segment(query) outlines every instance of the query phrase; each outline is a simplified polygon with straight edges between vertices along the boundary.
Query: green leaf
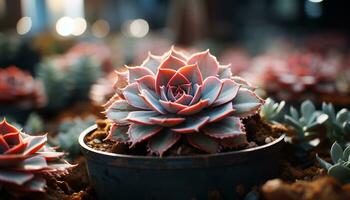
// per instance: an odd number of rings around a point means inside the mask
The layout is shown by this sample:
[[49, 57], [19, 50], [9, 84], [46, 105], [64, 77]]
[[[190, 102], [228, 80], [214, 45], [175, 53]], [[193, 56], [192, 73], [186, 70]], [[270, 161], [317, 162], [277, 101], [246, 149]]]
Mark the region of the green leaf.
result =
[[316, 154], [316, 158], [319, 163], [321, 167], [327, 170], [331, 167], [332, 167], [332, 165], [324, 160], [317, 155], [319, 154]]
[[315, 107], [311, 101], [307, 100], [308, 101], [304, 101], [301, 106], [301, 112], [302, 116], [304, 116], [306, 120], [306, 121], [310, 121], [310, 118], [312, 118], [312, 116], [315, 111]]
[[350, 146], [349, 146], [343, 151], [343, 155], [342, 158], [344, 161], [348, 161], [349, 160], [350, 152]]
[[350, 169], [345, 166], [344, 166], [340, 164], [336, 164], [329, 168], [328, 173], [330, 175], [336, 178], [344, 183], [348, 183], [350, 180]]
[[343, 154], [343, 150], [340, 145], [336, 142], [332, 145], [331, 150], [331, 156], [333, 163], [338, 163], [338, 161], [342, 159]]
[[298, 120], [299, 120], [299, 114], [297, 110], [293, 107], [290, 107], [290, 113], [293, 119]]

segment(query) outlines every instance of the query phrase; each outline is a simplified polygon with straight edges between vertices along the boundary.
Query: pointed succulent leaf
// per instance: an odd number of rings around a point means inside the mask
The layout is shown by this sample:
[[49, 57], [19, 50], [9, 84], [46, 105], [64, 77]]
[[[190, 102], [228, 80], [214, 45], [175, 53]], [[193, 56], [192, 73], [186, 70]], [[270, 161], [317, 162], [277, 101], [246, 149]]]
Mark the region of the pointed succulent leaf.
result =
[[161, 59], [161, 58], [154, 55], [152, 55], [149, 51], [148, 56], [143, 62], [141, 65], [141, 66], [146, 67], [149, 69], [155, 74], [157, 73], [158, 66], [160, 65]]
[[187, 77], [178, 72], [176, 72], [176, 74], [171, 78], [167, 84], [167, 86], [181, 85], [186, 84], [190, 84], [190, 80], [186, 78]]
[[167, 101], [159, 100], [159, 102], [165, 110], [171, 113], [176, 113], [188, 107], [188, 106], [180, 104], [175, 102]]
[[146, 104], [144, 99], [139, 95], [140, 93], [138, 85], [136, 82], [129, 85], [124, 89], [123, 94], [125, 98], [128, 103], [129, 104], [134, 107], [146, 110], [150, 110], [149, 106]]
[[160, 87], [162, 86], [166, 86], [170, 80], [176, 73], [176, 71], [172, 69], [164, 68], [162, 69], [160, 68], [156, 76], [156, 91], [159, 95], [160, 91]]
[[30, 192], [43, 192], [45, 191], [46, 181], [44, 178], [38, 177], [36, 177], [32, 179], [24, 184], [20, 189], [21, 191]]
[[155, 91], [155, 77], [151, 75], [146, 75], [148, 76], [144, 76], [136, 80], [138, 84], [139, 90], [140, 91], [144, 89], [148, 90], [149, 91]]
[[208, 99], [209, 101], [209, 105], [211, 105], [218, 97], [220, 93], [222, 85], [221, 81], [216, 77], [212, 76], [211, 76], [207, 78], [206, 78], [203, 83], [202, 94], [202, 99]]
[[181, 117], [167, 116], [161, 115], [157, 117], [151, 117], [150, 120], [153, 124], [156, 124], [165, 127], [170, 127], [175, 126], [179, 124], [180, 124], [186, 120], [185, 118]]
[[173, 132], [167, 129], [162, 131], [158, 134], [151, 138], [149, 143], [149, 147], [152, 153], [155, 153], [161, 156], [162, 157], [164, 153], [165, 152], [170, 148], [180, 139], [181, 135]]
[[108, 139], [111, 140], [125, 143], [129, 141], [129, 137], [127, 133], [129, 128], [129, 126], [125, 126], [114, 124], [112, 124], [111, 128], [110, 128], [108, 136], [104, 139]]
[[0, 182], [11, 183], [17, 185], [22, 185], [26, 182], [34, 178], [34, 174], [26, 172], [9, 171], [1, 169], [0, 170]]
[[186, 135], [189, 143], [190, 144], [195, 147], [205, 152], [210, 153], [215, 153], [219, 152], [220, 148], [219, 144], [218, 143], [215, 139], [203, 134], [194, 133]]
[[37, 155], [29, 158], [23, 161], [16, 169], [21, 171], [25, 170], [28, 171], [32, 171], [44, 169], [48, 167], [47, 163], [44, 157], [39, 155]]
[[162, 105], [161, 105], [159, 101], [159, 97], [156, 96], [147, 90], [143, 89], [142, 91], [141, 89], [141, 95], [140, 95], [143, 99], [144, 101], [147, 105], [149, 107], [153, 110], [158, 112], [162, 114], [165, 114], [166, 112]]
[[135, 66], [137, 67], [127, 67], [129, 74], [128, 72], [129, 78], [128, 76], [129, 83], [133, 83], [137, 81], [136, 80], [145, 76], [149, 75], [154, 76], [153, 72], [149, 69], [145, 67]]
[[202, 131], [206, 134], [212, 137], [222, 139], [226, 138], [235, 137], [242, 134], [246, 134], [245, 133], [243, 129], [243, 125], [239, 118], [235, 117], [228, 117], [218, 122], [212, 123], [211, 123], [202, 128]]
[[197, 113], [201, 111], [205, 108], [209, 106], [209, 100], [207, 99], [205, 99], [200, 101], [195, 104], [189, 106], [183, 109], [176, 113], [179, 115], [192, 115]]
[[232, 78], [231, 76], [231, 80], [232, 80], [241, 85], [242, 88], [245, 88], [249, 90], [254, 91], [256, 88], [250, 83], [241, 77], [237, 76], [233, 76]]
[[[174, 56], [171, 55], [163, 61], [159, 66], [159, 69], [169, 69], [176, 70], [176, 71], [182, 67], [186, 65], [186, 62]], [[196, 64], [194, 63], [189, 63], [192, 64]]]
[[231, 64], [227, 64], [229, 65], [220, 65], [219, 68], [218, 77], [221, 79], [230, 79], [232, 76], [231, 68]]
[[186, 133], [199, 132], [199, 129], [206, 124], [206, 123], [209, 119], [209, 117], [207, 116], [203, 117], [188, 117], [185, 122], [171, 129], [173, 131], [177, 133]]
[[238, 117], [247, 117], [253, 115], [258, 112], [258, 111], [262, 105], [263, 105], [264, 101], [251, 91], [244, 88], [240, 88], [236, 96], [233, 100], [233, 109], [237, 110], [235, 111], [234, 115]]
[[213, 104], [213, 106], [218, 106], [224, 104], [233, 100], [236, 96], [240, 88], [240, 86], [233, 81], [228, 79], [224, 79], [222, 82], [222, 86], [219, 95]]
[[162, 128], [163, 127], [157, 126], [146, 126], [138, 124], [132, 124], [129, 126], [128, 133], [129, 137], [131, 142], [132, 142], [132, 146], [133, 146], [137, 143], [141, 142], [151, 137], [159, 132]]
[[26, 150], [23, 153], [23, 155], [29, 155], [34, 153], [41, 149], [46, 143], [47, 141], [47, 134], [40, 136], [33, 136], [25, 138], [24, 141], [28, 143]]
[[192, 64], [194, 65], [187, 65], [182, 67], [177, 71], [184, 76], [193, 84], [197, 84], [201, 85], [203, 82], [202, 74], [201, 73], [199, 69], [197, 64]]
[[216, 107], [207, 109], [202, 112], [203, 117], [204, 116], [208, 116], [209, 118], [208, 123], [216, 122], [221, 120], [231, 115], [234, 111], [232, 103], [226, 103], [226, 104]]
[[209, 52], [209, 50], [205, 51], [194, 54], [189, 58], [188, 63], [189, 64], [197, 64], [199, 68], [204, 79], [211, 76], [217, 76], [217, 75], [219, 71], [219, 65], [217, 61], [215, 56], [211, 55]]
[[319, 154], [316, 154], [316, 158], [319, 163], [321, 167], [327, 170], [329, 170], [329, 169], [332, 165], [324, 160], [317, 155]]
[[159, 113], [155, 111], [134, 111], [129, 113], [126, 119], [127, 120], [131, 122], [132, 122], [143, 125], [152, 125], [153, 123], [150, 118], [159, 116]]
[[193, 89], [194, 91], [193, 98], [189, 104], [190, 105], [192, 105], [198, 102], [200, 99], [202, 95], [202, 91], [203, 89], [202, 85], [194, 84]]

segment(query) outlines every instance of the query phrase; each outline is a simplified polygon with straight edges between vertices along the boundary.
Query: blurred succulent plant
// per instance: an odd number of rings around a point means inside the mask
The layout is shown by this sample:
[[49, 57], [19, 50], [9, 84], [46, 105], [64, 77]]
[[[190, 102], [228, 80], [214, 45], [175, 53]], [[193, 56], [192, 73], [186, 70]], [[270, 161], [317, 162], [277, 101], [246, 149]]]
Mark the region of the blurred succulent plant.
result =
[[328, 175], [332, 176], [336, 178], [344, 183], [350, 183], [350, 162], [349, 158], [350, 154], [350, 146], [349, 146], [343, 150], [343, 148], [336, 142], [334, 142], [331, 148], [330, 154], [332, 159], [333, 165], [322, 159], [317, 155], [316, 154], [316, 159], [317, 159], [321, 167], [322, 167], [327, 170]]
[[325, 114], [320, 111], [317, 111], [314, 105], [311, 101], [307, 100], [308, 101], [304, 101], [301, 105], [300, 114], [294, 107], [290, 107], [290, 115], [285, 115], [285, 123], [289, 126], [297, 133], [299, 139], [303, 141], [305, 137], [315, 135], [316, 133], [315, 131], [321, 127], [327, 120], [329, 116]]
[[88, 57], [83, 56], [81, 57], [76, 59], [71, 63], [70, 64], [68, 71], [68, 78], [71, 85], [72, 92], [71, 90], [71, 92], [73, 100], [87, 100], [89, 97], [89, 93], [92, 86], [102, 74], [102, 69], [101, 71], [100, 63], [96, 60], [92, 59]]
[[350, 112], [346, 109], [342, 109], [338, 112], [335, 111], [333, 104], [329, 103], [323, 103], [322, 106], [322, 111], [329, 116], [328, 120], [326, 121], [327, 129], [327, 134], [328, 138], [332, 141], [337, 141], [341, 142], [344, 141], [345, 137], [350, 133]]
[[40, 104], [42, 99], [43, 93], [41, 86], [38, 82], [34, 80], [32, 76], [27, 72], [20, 69], [14, 66], [10, 66], [3, 69], [0, 68], [0, 102], [11, 102], [11, 103], [28, 101], [33, 105]]
[[60, 125], [59, 129], [59, 133], [56, 138], [53, 139], [52, 143], [59, 146], [61, 149], [67, 152], [69, 157], [72, 158], [76, 157], [80, 152], [80, 147], [78, 141], [79, 134], [84, 130], [94, 124], [96, 120], [96, 118], [91, 116], [85, 119], [78, 118], [72, 119], [74, 120], [65, 121]]
[[0, 185], [10, 191], [17, 191], [36, 192], [43, 192], [46, 185], [45, 176], [51, 175], [52, 176], [60, 176], [69, 172], [66, 170], [73, 166], [62, 159], [64, 153], [55, 151], [54, 149], [46, 145], [47, 139], [47, 135], [37, 136], [33, 136], [25, 134], [10, 124], [4, 119], [0, 124]]
[[50, 110], [58, 110], [62, 108], [68, 104], [70, 88], [69, 89], [68, 78], [63, 69], [62, 69], [54, 62], [53, 57], [49, 59], [45, 60], [39, 64], [37, 73], [38, 79], [40, 79], [43, 83], [47, 99], [47, 108]]
[[269, 98], [268, 97], [265, 101], [265, 104], [261, 107], [260, 114], [265, 120], [271, 123], [280, 123], [283, 121], [283, 117], [282, 112], [285, 105], [285, 101], [281, 101], [280, 103], [275, 102], [273, 99]]
[[28, 118], [24, 126], [24, 131], [28, 133], [31, 133], [32, 135], [36, 135], [40, 133], [44, 130], [44, 122], [42, 118], [36, 113], [31, 113]]
[[242, 87], [230, 77], [230, 70], [229, 66], [220, 66], [216, 58], [207, 51], [196, 53], [188, 57], [173, 49], [161, 56], [150, 55], [140, 66], [128, 67], [128, 72], [119, 75], [127, 78], [119, 78], [125, 83], [119, 83], [115, 85], [127, 85], [122, 90], [121, 98], [112, 97], [111, 101], [107, 103], [106, 114], [108, 118], [114, 122], [111, 129], [108, 139], [126, 142], [132, 147], [141, 142], [147, 142], [150, 152], [161, 156], [182, 138], [190, 145], [204, 152], [211, 153], [219, 152], [222, 148], [232, 148], [247, 145], [246, 133], [241, 118], [251, 116], [257, 113], [264, 101], [251, 90]]

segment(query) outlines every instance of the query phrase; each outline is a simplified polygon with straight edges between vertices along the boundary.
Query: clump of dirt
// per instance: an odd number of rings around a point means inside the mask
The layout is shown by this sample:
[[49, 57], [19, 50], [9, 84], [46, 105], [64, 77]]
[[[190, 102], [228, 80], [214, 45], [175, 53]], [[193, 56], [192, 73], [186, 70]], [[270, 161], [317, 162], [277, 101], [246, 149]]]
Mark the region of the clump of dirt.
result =
[[287, 200], [331, 200], [346, 200], [350, 199], [350, 185], [348, 184], [343, 186], [336, 180], [329, 176], [319, 178], [313, 181], [298, 181], [294, 183], [286, 183], [279, 179], [271, 180], [265, 183], [262, 187], [262, 194], [266, 200], [278, 200], [282, 199]]
[[[106, 152], [116, 153], [120, 154], [152, 156], [148, 151], [146, 143], [140, 143], [130, 150], [129, 145], [105, 139], [107, 137], [110, 127], [110, 122], [107, 120], [98, 120], [97, 123], [98, 128], [95, 132], [85, 138], [85, 141], [88, 146], [94, 149]], [[233, 149], [228, 148], [224, 148], [222, 152], [227, 152], [235, 150], [250, 148], [263, 145], [272, 142], [278, 138], [283, 133], [287, 132], [287, 130], [284, 126], [280, 125], [273, 125], [268, 123], [261, 119], [259, 115], [254, 115], [254, 116], [244, 119], [243, 122], [246, 128], [247, 138], [249, 143], [245, 146]], [[171, 148], [166, 154], [166, 156], [179, 156], [194, 155], [203, 154], [205, 153], [189, 145], [185, 139], [181, 139], [178, 143]]]

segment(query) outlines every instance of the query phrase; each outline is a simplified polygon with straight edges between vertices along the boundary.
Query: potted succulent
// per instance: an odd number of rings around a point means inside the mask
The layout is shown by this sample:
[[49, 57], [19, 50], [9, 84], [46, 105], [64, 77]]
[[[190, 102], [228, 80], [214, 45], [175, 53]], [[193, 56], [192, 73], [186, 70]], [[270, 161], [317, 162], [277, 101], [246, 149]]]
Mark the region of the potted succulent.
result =
[[214, 56], [210, 54], [209, 50], [193, 54], [188, 56], [173, 49], [161, 56], [150, 55], [140, 66], [127, 67], [127, 71], [117, 73], [116, 93], [105, 105], [105, 113], [108, 119], [106, 123], [100, 123], [87, 129], [80, 135], [79, 140], [83, 153], [86, 157], [88, 170], [91, 182], [99, 199], [205, 199], [213, 192], [217, 192], [226, 199], [231, 199], [237, 196], [235, 188], [242, 186], [247, 188], [260, 183], [278, 174], [278, 159], [279, 151], [283, 143], [283, 130], [262, 120], [258, 113], [265, 101], [256, 95], [252, 86], [242, 78], [232, 76], [230, 66], [221, 66]]
[[1, 197], [10, 196], [14, 197], [24, 195], [26, 196], [30, 193], [40, 193], [45, 191], [46, 183], [46, 178], [51, 176], [56, 177], [61, 176], [68, 173], [68, 169], [74, 166], [62, 159], [64, 152], [57, 152], [51, 147], [46, 144], [47, 140], [47, 135], [33, 136], [22, 132], [12, 125], [10, 124], [4, 119], [4, 120], [0, 122], [0, 185]]

